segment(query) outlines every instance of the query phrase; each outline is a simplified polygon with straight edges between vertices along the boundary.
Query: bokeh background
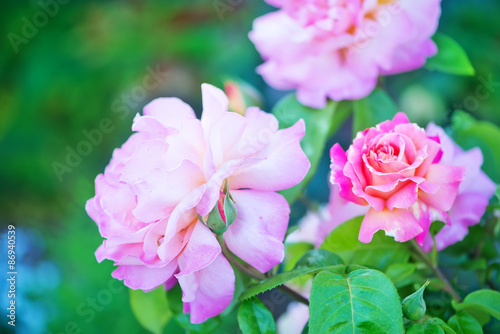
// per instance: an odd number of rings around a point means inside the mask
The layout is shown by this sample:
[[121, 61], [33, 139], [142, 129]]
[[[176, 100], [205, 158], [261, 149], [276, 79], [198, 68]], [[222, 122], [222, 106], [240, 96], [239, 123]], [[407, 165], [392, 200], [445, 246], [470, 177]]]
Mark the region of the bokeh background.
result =
[[[242, 78], [262, 92], [265, 110], [269, 110], [284, 93], [270, 89], [255, 72], [255, 67], [262, 61], [247, 37], [253, 19], [273, 9], [261, 0], [76, 1], [78, 0], [0, 1], [0, 153], [0, 215], [2, 238], [0, 254], [2, 275], [6, 272], [6, 225], [15, 225], [17, 233], [17, 331], [21, 333], [144, 333], [130, 309], [128, 292], [121, 283], [111, 279], [112, 263], [97, 264], [93, 254], [101, 241], [97, 228], [84, 209], [85, 201], [94, 195], [94, 177], [103, 171], [114, 149], [122, 144], [131, 133], [132, 118], [151, 99], [162, 96], [178, 96], [201, 112], [201, 83], [206, 82], [222, 87], [223, 80], [228, 77]], [[444, 0], [439, 30], [452, 37], [464, 47], [477, 71], [474, 77], [461, 77], [431, 72], [424, 69], [386, 79], [387, 90], [410, 119], [424, 125], [431, 120], [447, 126], [452, 110], [461, 109], [478, 118], [500, 124], [500, 19], [500, 1]], [[307, 190], [308, 196], [319, 202], [327, 200], [328, 159], [326, 153], [316, 176]], [[8, 330], [5, 319], [5, 279], [1, 278], [1, 332]], [[350, 142], [351, 134], [347, 125], [332, 141]], [[184, 332], [173, 320], [164, 332], [169, 333]], [[236, 333], [234, 321], [215, 332]], [[295, 222], [303, 211], [299, 207], [292, 218]], [[88, 140], [87, 135], [95, 139], [90, 146], [81, 143]], [[283, 307], [273, 310], [279, 315]]]

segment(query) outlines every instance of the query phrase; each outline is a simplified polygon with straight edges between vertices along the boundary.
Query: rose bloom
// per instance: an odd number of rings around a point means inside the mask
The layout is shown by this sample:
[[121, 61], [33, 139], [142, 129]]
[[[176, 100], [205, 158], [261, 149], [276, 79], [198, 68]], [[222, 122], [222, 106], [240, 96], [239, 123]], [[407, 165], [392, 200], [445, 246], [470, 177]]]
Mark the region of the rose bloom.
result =
[[315, 108], [325, 107], [327, 97], [337, 101], [347, 99], [359, 99], [365, 97], [375, 88], [378, 76], [394, 74], [413, 70], [423, 66], [427, 58], [433, 56], [438, 50], [430, 38], [436, 31], [440, 14], [440, 0], [391, 0], [387, 1], [335, 0], [265, 0], [271, 4], [281, 9], [260, 17], [255, 20], [249, 36], [265, 61], [257, 70], [272, 87], [279, 89], [296, 89], [299, 101], [305, 105]]
[[[387, 235], [394, 237], [396, 241], [404, 242], [426, 232], [434, 218], [447, 222], [448, 218], [447, 211], [451, 209], [457, 195], [460, 183], [464, 180], [465, 167], [438, 163], [442, 157], [441, 145], [438, 137], [431, 137], [421, 128], [410, 122], [404, 113], [397, 113], [393, 120], [384, 122], [358, 133], [352, 144], [346, 152], [336, 143], [331, 149], [332, 169], [331, 182], [340, 185], [340, 197], [360, 205], [369, 205], [370, 208], [364, 218], [360, 229], [359, 240], [366, 243], [371, 241], [374, 233], [383, 229]], [[417, 239], [421, 245], [422, 240]]]
[[266, 272], [283, 260], [284, 252], [283, 240], [288, 224], [290, 209], [286, 200], [275, 191], [289, 188], [300, 183], [311, 165], [299, 145], [306, 129], [302, 119], [290, 128], [278, 130], [278, 123], [275, 117], [256, 108], [248, 108], [245, 116], [228, 111], [228, 100], [222, 91], [205, 83], [202, 87], [203, 99], [203, 113], [200, 122], [188, 105], [176, 98], [159, 98], [145, 106], [143, 116], [136, 116], [132, 129], [136, 132], [115, 152], [104, 173], [96, 176], [96, 195], [86, 203], [86, 211], [96, 223], [102, 236], [106, 238], [96, 252], [97, 260], [111, 259], [118, 267], [111, 276], [121, 280], [130, 288], [148, 291], [164, 285], [167, 290], [179, 282], [183, 292], [184, 312], [190, 312], [191, 322], [199, 323], [222, 312], [230, 303], [233, 297], [235, 278], [232, 267], [223, 255], [215, 234], [204, 224], [215, 213], [229, 224], [224, 207], [220, 205], [228, 197], [233, 199], [236, 209], [236, 218], [223, 234], [223, 238], [230, 251], [261, 272]]

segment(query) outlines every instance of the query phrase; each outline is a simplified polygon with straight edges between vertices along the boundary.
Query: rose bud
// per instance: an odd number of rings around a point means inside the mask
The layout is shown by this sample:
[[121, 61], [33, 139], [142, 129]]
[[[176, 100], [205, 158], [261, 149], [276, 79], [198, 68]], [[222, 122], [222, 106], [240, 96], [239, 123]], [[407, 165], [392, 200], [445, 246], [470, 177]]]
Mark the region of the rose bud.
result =
[[416, 321], [420, 319], [421, 317], [425, 315], [426, 310], [426, 306], [425, 302], [423, 298], [423, 293], [429, 282], [428, 280], [422, 287], [412, 294], [408, 296], [403, 300], [402, 305], [402, 310], [405, 317], [411, 320]]
[[237, 212], [234, 201], [231, 196], [228, 189], [228, 183], [226, 182], [224, 187], [224, 191], [221, 191], [217, 204], [210, 213], [207, 220], [206, 224], [214, 233], [221, 234], [225, 232], [229, 226], [236, 220]]

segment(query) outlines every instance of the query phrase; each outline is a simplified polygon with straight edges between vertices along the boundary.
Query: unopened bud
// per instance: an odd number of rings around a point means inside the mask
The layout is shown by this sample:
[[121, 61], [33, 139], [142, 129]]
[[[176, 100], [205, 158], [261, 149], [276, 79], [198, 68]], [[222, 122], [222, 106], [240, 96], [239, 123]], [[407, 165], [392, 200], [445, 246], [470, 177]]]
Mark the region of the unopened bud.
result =
[[229, 226], [235, 221], [237, 214], [235, 203], [227, 188], [227, 181], [223, 192], [222, 190], [220, 193], [219, 199], [216, 206], [212, 210], [209, 215], [206, 223], [209, 228], [215, 233], [220, 234], [226, 231]]
[[404, 299], [402, 303], [402, 307], [403, 313], [406, 318], [410, 320], [416, 321], [425, 315], [426, 311], [426, 306], [425, 302], [423, 298], [423, 294], [425, 289], [429, 283], [428, 280], [422, 287], [412, 294], [408, 296]]
[[244, 116], [248, 106], [260, 106], [262, 99], [258, 91], [253, 87], [244, 81], [235, 79], [236, 80], [226, 80], [224, 83], [224, 89], [226, 94], [228, 98], [229, 105], [228, 106], [230, 111], [236, 112]]

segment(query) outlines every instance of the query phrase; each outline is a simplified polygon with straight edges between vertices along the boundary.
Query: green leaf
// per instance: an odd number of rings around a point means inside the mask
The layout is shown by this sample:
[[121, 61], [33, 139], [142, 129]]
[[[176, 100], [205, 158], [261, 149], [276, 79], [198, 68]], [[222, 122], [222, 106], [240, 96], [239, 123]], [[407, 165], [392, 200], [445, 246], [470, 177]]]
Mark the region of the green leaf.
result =
[[305, 275], [314, 274], [322, 270], [327, 269], [333, 272], [341, 274], [355, 270], [363, 267], [355, 265], [348, 266], [344, 265], [334, 265], [330, 266], [315, 268], [301, 268], [279, 274], [264, 280], [255, 285], [251, 287], [241, 294], [240, 300], [246, 300], [255, 296], [261, 293], [274, 288], [287, 282], [295, 279]]
[[414, 323], [407, 329], [406, 334], [425, 334], [425, 329], [423, 324], [418, 323]]
[[482, 327], [474, 317], [464, 312], [458, 312], [457, 314], [451, 317], [448, 321], [449, 326], [454, 329], [457, 334], [482, 334], [483, 332]]
[[379, 123], [393, 118], [393, 117], [398, 111], [396, 104], [384, 90], [377, 88], [368, 96], [362, 99], [353, 101], [353, 110], [354, 114], [353, 121], [353, 138], [358, 131], [362, 131]]
[[455, 75], [474, 75], [475, 71], [466, 53], [458, 43], [450, 37], [446, 35], [438, 33], [433, 38], [433, 39], [437, 46], [438, 52], [435, 56], [427, 60], [425, 67], [430, 70], [434, 70]]
[[440, 333], [451, 334], [455, 334], [457, 333], [442, 320], [438, 318], [428, 318], [424, 324], [424, 328], [425, 334], [432, 334], [436, 333], [436, 334]]
[[153, 333], [162, 333], [163, 329], [172, 316], [172, 314], [169, 308], [164, 289], [162, 286], [152, 291], [146, 293], [141, 290], [130, 290], [130, 302], [132, 310], [138, 321], [144, 328]]
[[385, 236], [382, 231], [376, 233], [373, 238], [372, 242], [367, 244], [359, 242], [358, 236], [363, 216], [352, 219], [340, 225], [331, 232], [319, 248], [328, 250], [338, 255], [343, 259], [345, 264], [355, 264], [364, 265], [385, 271], [392, 263], [407, 263], [411, 254], [405, 244], [396, 242], [393, 238]]
[[254, 298], [244, 301], [240, 306], [237, 317], [239, 326], [243, 334], [272, 334], [276, 333], [276, 325], [273, 316], [260, 300], [254, 297]]
[[332, 137], [341, 126], [344, 122], [349, 116], [352, 113], [353, 107], [352, 101], [346, 100], [345, 100], [338, 102], [335, 112], [334, 119], [334, 120], [331, 124], [328, 135], [328, 138]]
[[343, 260], [337, 255], [329, 251], [322, 249], [315, 249], [307, 252], [298, 260], [296, 264], [294, 269], [305, 268], [313, 268], [324, 267], [334, 265], [344, 264]]
[[429, 228], [429, 232], [434, 236], [439, 233], [444, 226], [446, 226], [447, 225], [443, 222], [441, 221], [433, 221], [430, 226]]
[[285, 258], [283, 264], [283, 271], [288, 271], [292, 270], [295, 266], [298, 260], [308, 251], [313, 249], [315, 247], [311, 244], [306, 242], [299, 242], [295, 243], [285, 243]]
[[391, 264], [387, 269], [385, 273], [391, 280], [393, 283], [397, 283], [403, 280], [412, 274], [416, 269], [416, 265], [412, 263], [394, 263], [396, 264]]
[[219, 317], [208, 318], [205, 322], [199, 324], [195, 324], [191, 323], [189, 314], [178, 314], [175, 318], [179, 325], [185, 329], [187, 334], [204, 334], [212, 332], [220, 326], [221, 322]]
[[281, 128], [286, 128], [292, 126], [300, 119], [304, 120], [306, 127], [306, 132], [304, 137], [300, 143], [311, 164], [311, 168], [302, 182], [291, 188], [279, 192], [285, 197], [291, 205], [303, 191], [315, 173], [320, 160], [325, 148], [325, 145], [334, 126], [338, 127], [344, 122], [348, 115], [350, 110], [345, 111], [345, 109], [338, 113], [336, 112], [337, 102], [329, 101], [325, 108], [318, 110], [303, 106], [297, 100], [294, 94], [290, 94], [279, 101], [273, 110], [273, 113], [278, 120]]
[[309, 334], [309, 320], [304, 327], [301, 333], [302, 334]]
[[423, 324], [419, 323], [415, 323], [410, 326], [405, 334], [455, 334], [455, 331], [440, 319], [436, 318], [431, 318]]
[[426, 312], [426, 304], [424, 300], [423, 295], [425, 289], [431, 281], [427, 281], [424, 285], [415, 292], [404, 299], [402, 303], [402, 307], [403, 313], [406, 318], [411, 320], [416, 321], [423, 317]]
[[182, 290], [179, 284], [175, 285], [165, 293], [167, 298], [169, 308], [173, 315], [184, 313], [183, 312], [182, 291]]
[[345, 277], [336, 273], [325, 270], [319, 273], [313, 281], [310, 302], [310, 333], [370, 333], [374, 334], [381, 333], [404, 333], [402, 315], [399, 297], [391, 281], [381, 272], [369, 269], [360, 269], [352, 272]]
[[492, 290], [485, 289], [475, 291], [466, 296], [462, 303], [452, 303], [452, 304], [456, 311], [464, 311], [475, 317], [482, 326], [488, 322], [491, 316], [495, 317], [498, 320], [500, 320], [500, 292]]

